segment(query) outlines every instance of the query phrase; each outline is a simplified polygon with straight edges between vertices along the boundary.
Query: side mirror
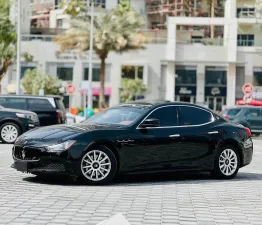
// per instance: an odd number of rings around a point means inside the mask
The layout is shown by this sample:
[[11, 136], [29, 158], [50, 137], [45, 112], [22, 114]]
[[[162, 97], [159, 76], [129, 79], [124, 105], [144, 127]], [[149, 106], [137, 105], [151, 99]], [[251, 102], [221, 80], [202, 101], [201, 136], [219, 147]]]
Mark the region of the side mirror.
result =
[[155, 127], [159, 127], [160, 125], [160, 120], [156, 119], [147, 119], [144, 121], [143, 122], [140, 126], [142, 128]]

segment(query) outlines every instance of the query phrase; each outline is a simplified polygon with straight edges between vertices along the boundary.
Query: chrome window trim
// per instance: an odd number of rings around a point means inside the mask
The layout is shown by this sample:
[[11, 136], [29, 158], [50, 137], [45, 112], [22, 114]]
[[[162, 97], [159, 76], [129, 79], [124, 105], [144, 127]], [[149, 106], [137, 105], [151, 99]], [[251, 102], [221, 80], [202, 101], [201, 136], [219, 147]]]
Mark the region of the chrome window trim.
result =
[[214, 122], [215, 120], [215, 118], [213, 114], [209, 111], [196, 106], [186, 105], [168, 105], [164, 106], [161, 106], [155, 109], [148, 114], [140, 123], [136, 128], [137, 129], [144, 129], [146, 128], [141, 128], [139, 127], [153, 112], [161, 108], [168, 107], [191, 107], [196, 108], [200, 110], [205, 111], [211, 114], [212, 118], [213, 119], [209, 122], [201, 124], [195, 125], [190, 125], [174, 126], [157, 127], [148, 127], [145, 129], [158, 129], [169, 128], [173, 128], [190, 127], [197, 127], [206, 125]]

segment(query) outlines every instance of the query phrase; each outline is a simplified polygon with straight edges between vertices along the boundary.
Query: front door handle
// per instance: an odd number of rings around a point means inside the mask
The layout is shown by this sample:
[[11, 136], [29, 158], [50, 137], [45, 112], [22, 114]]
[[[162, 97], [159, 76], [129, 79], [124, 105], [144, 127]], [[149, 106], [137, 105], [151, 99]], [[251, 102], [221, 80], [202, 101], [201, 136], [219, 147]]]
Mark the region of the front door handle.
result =
[[169, 136], [171, 138], [177, 137], [180, 137], [180, 134], [174, 134]]
[[218, 134], [220, 132], [216, 131], [211, 131], [213, 132], [208, 132], [208, 134]]

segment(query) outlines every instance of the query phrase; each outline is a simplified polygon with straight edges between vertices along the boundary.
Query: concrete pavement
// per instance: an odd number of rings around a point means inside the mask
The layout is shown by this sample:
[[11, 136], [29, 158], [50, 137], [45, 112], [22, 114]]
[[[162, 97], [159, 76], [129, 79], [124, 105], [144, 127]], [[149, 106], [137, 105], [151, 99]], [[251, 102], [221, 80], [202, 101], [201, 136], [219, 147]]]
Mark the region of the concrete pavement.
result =
[[105, 186], [90, 186], [62, 178], [58, 179], [40, 179], [29, 174], [24, 174], [16, 171], [10, 167], [12, 162], [11, 151], [11, 145], [0, 145], [0, 224], [33, 224], [38, 225], [42, 224], [59, 225], [63, 224], [74, 225], [87, 225], [96, 224], [118, 213], [122, 213], [131, 225], [139, 224], [192, 225], [234, 224], [235, 225], [262, 224], [262, 140], [254, 140], [255, 150], [252, 164], [240, 170], [238, 176], [232, 180], [214, 180], [207, 174], [175, 174], [159, 175], [131, 176], [118, 179], [115, 183]]

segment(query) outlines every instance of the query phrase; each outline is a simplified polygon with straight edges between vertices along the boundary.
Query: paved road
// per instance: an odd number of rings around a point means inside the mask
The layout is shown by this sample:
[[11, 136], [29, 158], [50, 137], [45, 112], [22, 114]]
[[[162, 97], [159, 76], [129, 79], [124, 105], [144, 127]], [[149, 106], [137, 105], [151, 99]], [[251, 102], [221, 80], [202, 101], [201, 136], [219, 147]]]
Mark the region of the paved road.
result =
[[255, 152], [252, 164], [245, 168], [241, 169], [237, 178], [229, 181], [211, 179], [208, 174], [171, 174], [164, 176], [135, 176], [122, 178], [113, 184], [106, 186], [88, 186], [63, 179], [42, 180], [29, 174], [23, 174], [10, 168], [11, 162], [11, 145], [0, 145], [0, 224], [33, 224], [37, 225], [44, 224], [66, 224], [70, 225], [95, 224], [119, 212], [123, 214], [132, 225], [139, 224], [146, 224], [151, 225], [155, 224], [208, 225], [218, 224], [225, 225], [229, 224], [242, 225], [254, 224], [255, 225], [262, 224], [262, 140], [254, 140]]

